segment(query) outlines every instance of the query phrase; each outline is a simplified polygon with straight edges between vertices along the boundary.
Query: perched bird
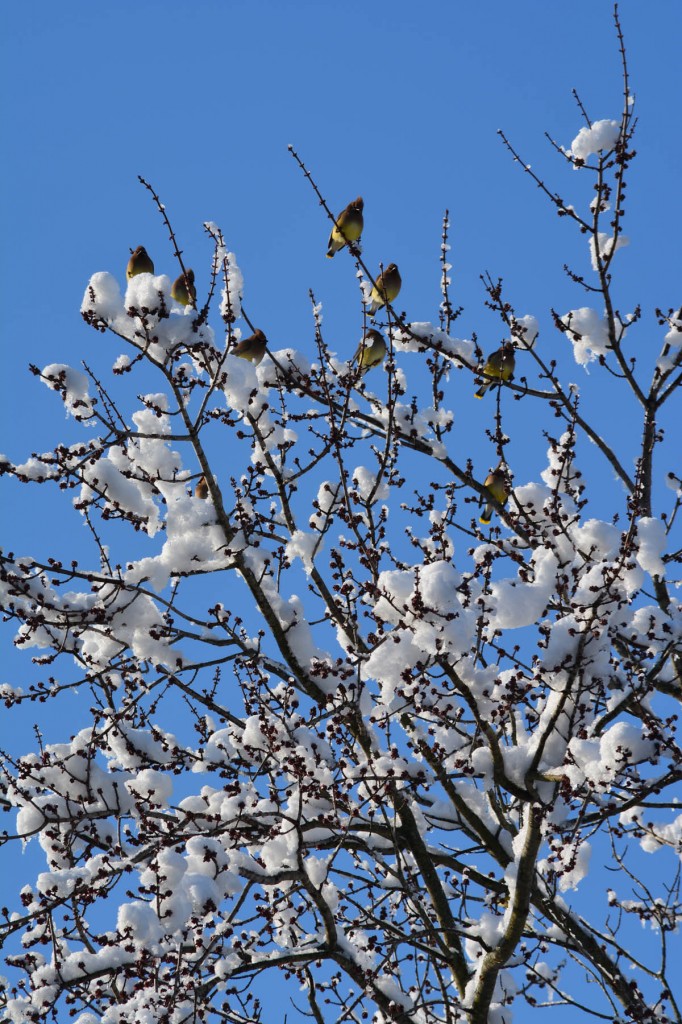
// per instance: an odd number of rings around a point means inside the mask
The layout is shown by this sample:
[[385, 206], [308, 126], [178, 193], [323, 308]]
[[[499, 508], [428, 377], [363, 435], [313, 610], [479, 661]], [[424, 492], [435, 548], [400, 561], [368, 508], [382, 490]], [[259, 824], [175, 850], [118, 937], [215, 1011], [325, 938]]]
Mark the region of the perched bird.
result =
[[[512, 380], [515, 366], [515, 349], [512, 342], [508, 341], [488, 357], [482, 372], [501, 381], [507, 381]], [[494, 381], [486, 381], [475, 393], [476, 398], [481, 399]]]
[[[490, 496], [502, 505], [505, 505], [510, 492], [510, 485], [504, 461], [501, 459], [496, 469], [489, 473], [484, 482], [484, 486]], [[495, 507], [490, 500], [486, 505], [480, 517], [479, 522], [487, 525], [491, 520]]]
[[329, 237], [327, 257], [332, 259], [334, 254], [341, 249], [349, 242], [355, 242], [361, 235], [364, 224], [363, 214], [364, 202], [361, 196], [352, 201], [339, 215]]
[[184, 306], [190, 305], [194, 307], [196, 304], [196, 290], [194, 282], [194, 273], [192, 269], [187, 269], [185, 273], [181, 273], [172, 284], [171, 291], [171, 297], [180, 304]]
[[209, 491], [208, 484], [204, 475], [202, 475], [196, 485], [194, 492], [194, 496], [203, 500], [207, 499], [209, 495]]
[[154, 265], [144, 246], [139, 246], [133, 251], [131, 251], [131, 255], [127, 265], [126, 274], [127, 281], [136, 276], [143, 273], [154, 274]]
[[370, 302], [369, 313], [373, 316], [376, 311], [388, 302], [392, 302], [400, 292], [402, 281], [396, 264], [391, 263], [375, 280], [370, 297]]
[[387, 352], [387, 346], [384, 338], [377, 330], [369, 328], [366, 332], [355, 353], [352, 362], [357, 363], [362, 373], [366, 372], [370, 369], [381, 364]]
[[240, 341], [233, 349], [231, 354], [250, 361], [256, 366], [261, 362], [266, 351], [267, 339], [265, 335], [260, 329], [256, 329], [254, 333], [248, 337]]

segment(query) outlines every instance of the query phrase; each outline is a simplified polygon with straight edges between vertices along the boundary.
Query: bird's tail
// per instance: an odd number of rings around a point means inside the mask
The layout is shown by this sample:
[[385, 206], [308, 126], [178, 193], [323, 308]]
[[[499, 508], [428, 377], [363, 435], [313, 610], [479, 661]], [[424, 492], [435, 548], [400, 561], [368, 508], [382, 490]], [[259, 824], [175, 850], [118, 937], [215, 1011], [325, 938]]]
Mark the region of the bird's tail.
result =
[[490, 523], [494, 509], [494, 506], [491, 504], [487, 504], [484, 509], [479, 519], [479, 523], [486, 525]]
[[474, 397], [478, 399], [482, 399], [490, 385], [491, 384], [487, 383], [481, 386], [475, 393]]

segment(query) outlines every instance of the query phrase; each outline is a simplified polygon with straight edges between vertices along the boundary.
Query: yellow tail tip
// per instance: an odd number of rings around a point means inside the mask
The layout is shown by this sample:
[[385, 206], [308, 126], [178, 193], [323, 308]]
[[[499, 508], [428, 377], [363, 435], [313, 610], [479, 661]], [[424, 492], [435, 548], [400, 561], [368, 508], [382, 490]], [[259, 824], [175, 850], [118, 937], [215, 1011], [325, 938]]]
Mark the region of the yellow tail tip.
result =
[[479, 523], [486, 525], [487, 525], [491, 522], [491, 518], [486, 518], [482, 515], [479, 519]]

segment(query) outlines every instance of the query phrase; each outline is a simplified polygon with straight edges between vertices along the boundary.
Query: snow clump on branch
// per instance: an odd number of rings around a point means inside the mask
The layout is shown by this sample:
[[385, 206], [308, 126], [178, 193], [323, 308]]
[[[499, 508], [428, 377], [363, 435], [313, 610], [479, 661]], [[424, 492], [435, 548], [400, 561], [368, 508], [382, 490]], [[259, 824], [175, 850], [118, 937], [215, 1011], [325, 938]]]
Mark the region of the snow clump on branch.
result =
[[590, 127], [582, 127], [570, 146], [569, 152], [576, 160], [586, 161], [589, 156], [612, 150], [615, 146], [620, 133], [620, 123], [614, 120], [606, 120], [595, 121]]

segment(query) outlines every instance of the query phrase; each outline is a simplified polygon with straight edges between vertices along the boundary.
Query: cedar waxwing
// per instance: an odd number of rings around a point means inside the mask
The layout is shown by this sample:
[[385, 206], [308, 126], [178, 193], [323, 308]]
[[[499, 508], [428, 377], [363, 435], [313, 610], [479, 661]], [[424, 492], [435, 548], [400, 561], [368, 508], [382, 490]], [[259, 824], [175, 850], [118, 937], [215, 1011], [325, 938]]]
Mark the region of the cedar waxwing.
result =
[[[515, 364], [515, 349], [512, 342], [508, 341], [488, 357], [482, 372], [501, 381], [508, 381], [513, 379]], [[476, 398], [481, 399], [494, 381], [486, 381], [475, 393]]]
[[360, 237], [364, 225], [363, 212], [364, 202], [362, 197], [358, 197], [345, 208], [339, 215], [329, 237], [327, 257], [332, 258], [336, 252], [342, 248], [349, 242], [355, 242]]
[[[484, 486], [488, 492], [490, 496], [502, 505], [506, 504], [507, 499], [511, 490], [504, 461], [502, 459], [496, 469], [489, 473], [484, 482]], [[485, 507], [480, 517], [479, 522], [487, 525], [491, 520], [495, 507], [492, 502], [488, 502]]]
[[363, 373], [376, 366], [380, 365], [386, 355], [387, 349], [386, 343], [384, 338], [377, 330], [369, 328], [363, 339], [360, 343], [353, 358], [352, 362], [357, 363]]
[[388, 302], [391, 303], [397, 296], [401, 288], [402, 281], [396, 264], [392, 263], [376, 278], [370, 296], [370, 302], [369, 313], [373, 316], [376, 311]]
[[171, 296], [175, 301], [184, 306], [190, 305], [194, 307], [196, 304], [196, 290], [194, 282], [194, 273], [192, 269], [187, 269], [185, 273], [181, 273], [172, 284], [171, 291]]
[[258, 328], [253, 334], [239, 342], [232, 350], [230, 354], [249, 360], [255, 365], [258, 365], [262, 360], [266, 351], [267, 339], [264, 333]]
[[204, 475], [202, 475], [196, 485], [194, 492], [194, 496], [200, 499], [205, 500], [209, 497], [209, 491], [208, 484]]
[[126, 272], [126, 277], [128, 281], [133, 277], [143, 273], [154, 274], [154, 265], [144, 246], [138, 246], [132, 253], [128, 262]]

